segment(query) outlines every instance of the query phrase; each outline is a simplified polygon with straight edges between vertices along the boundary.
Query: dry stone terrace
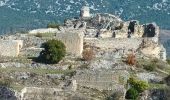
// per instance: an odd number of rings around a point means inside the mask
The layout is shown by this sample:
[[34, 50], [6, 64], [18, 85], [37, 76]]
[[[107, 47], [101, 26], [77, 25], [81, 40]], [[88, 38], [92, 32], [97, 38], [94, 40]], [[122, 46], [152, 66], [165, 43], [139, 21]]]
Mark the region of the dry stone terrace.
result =
[[100, 90], [122, 90], [124, 86], [122, 85], [126, 84], [127, 80], [129, 77], [129, 73], [126, 71], [117, 70], [115, 71], [106, 71], [102, 70], [102, 71], [97, 70], [93, 71], [88, 70], [84, 70], [82, 71], [78, 71], [75, 77], [75, 79], [78, 85], [87, 87], [94, 88]]

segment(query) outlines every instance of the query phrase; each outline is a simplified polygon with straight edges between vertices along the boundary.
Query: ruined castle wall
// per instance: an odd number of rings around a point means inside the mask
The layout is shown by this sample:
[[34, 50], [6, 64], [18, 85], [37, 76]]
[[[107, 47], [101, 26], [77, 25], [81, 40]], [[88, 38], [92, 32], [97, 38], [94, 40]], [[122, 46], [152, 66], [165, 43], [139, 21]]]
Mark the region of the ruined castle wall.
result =
[[83, 41], [84, 33], [81, 31], [77, 31], [67, 32], [67, 31], [63, 33], [57, 33], [56, 35], [56, 39], [58, 39], [62, 41], [65, 45], [66, 47], [66, 51], [69, 53], [73, 54], [77, 56], [81, 56], [81, 54], [83, 50]]
[[17, 57], [19, 55], [20, 49], [21, 49], [23, 45], [23, 41], [21, 40], [0, 40], [0, 56], [6, 56], [13, 57]]
[[141, 38], [126, 38], [120, 39], [114, 38], [102, 39], [98, 39], [86, 38], [84, 41], [88, 44], [92, 46], [98, 47], [105, 50], [112, 49], [124, 49], [122, 48], [129, 49], [134, 49], [134, 50], [139, 48], [139, 46], [142, 42], [143, 39]]

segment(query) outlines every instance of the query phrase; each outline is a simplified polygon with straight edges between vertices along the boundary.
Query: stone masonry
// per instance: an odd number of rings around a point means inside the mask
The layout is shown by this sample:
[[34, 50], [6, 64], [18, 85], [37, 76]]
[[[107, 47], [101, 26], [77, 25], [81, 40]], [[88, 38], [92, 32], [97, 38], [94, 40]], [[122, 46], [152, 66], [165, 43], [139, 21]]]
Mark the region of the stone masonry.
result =
[[56, 35], [56, 39], [58, 39], [62, 41], [65, 45], [66, 47], [66, 51], [71, 54], [78, 56], [81, 56], [83, 49], [83, 41], [84, 33], [81, 31], [66, 31], [62, 33], [57, 33]]
[[21, 40], [1, 40], [0, 43], [0, 56], [6, 56], [13, 57], [17, 57], [19, 55], [20, 49], [21, 49], [23, 45], [23, 41]]
[[76, 77], [75, 75], [75, 79], [78, 85], [87, 87], [96, 89], [101, 90], [113, 90], [118, 91], [123, 89], [124, 88], [124, 84], [126, 84], [127, 80], [129, 77], [129, 73], [126, 71], [120, 71], [122, 70], [112, 71], [103, 70], [101, 71], [97, 70], [91, 71], [93, 70], [85, 70], [77, 72]]

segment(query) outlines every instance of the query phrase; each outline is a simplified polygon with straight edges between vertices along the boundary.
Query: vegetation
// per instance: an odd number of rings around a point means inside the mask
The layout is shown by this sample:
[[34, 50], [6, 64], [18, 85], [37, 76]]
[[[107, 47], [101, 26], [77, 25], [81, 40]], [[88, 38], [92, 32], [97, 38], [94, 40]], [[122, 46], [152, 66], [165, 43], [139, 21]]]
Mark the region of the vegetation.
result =
[[125, 98], [128, 99], [136, 100], [138, 98], [139, 94], [137, 90], [133, 88], [130, 88], [126, 93], [126, 94]]
[[137, 80], [133, 78], [131, 78], [128, 80], [128, 84], [129, 83], [131, 87], [126, 93], [126, 99], [130, 99], [135, 100], [138, 98], [140, 92], [141, 94], [143, 91], [148, 89], [149, 88], [149, 84], [143, 81]]
[[128, 82], [132, 88], [136, 89], [139, 93], [143, 92], [143, 91], [148, 89], [149, 88], [149, 84], [143, 81], [137, 80], [133, 78], [130, 78], [128, 81]]
[[143, 66], [144, 69], [148, 71], [154, 71], [155, 70], [157, 65], [155, 64], [157, 63], [152, 62], [151, 63]]
[[89, 48], [90, 49], [85, 49], [82, 54], [84, 60], [89, 61], [93, 59], [95, 55], [94, 54], [93, 50]]
[[53, 64], [57, 63], [61, 60], [62, 60], [66, 53], [66, 48], [64, 44], [65, 43], [60, 42], [62, 41], [56, 40], [52, 39], [54, 40], [50, 40], [42, 44], [42, 47], [45, 49], [41, 51], [39, 57], [38, 56], [38, 61], [40, 61], [44, 63]]
[[127, 58], [127, 62], [126, 60], [127, 64], [131, 65], [135, 65], [136, 63], [136, 58], [134, 54], [129, 54]]
[[57, 23], [53, 22], [48, 24], [47, 23], [47, 28], [55, 28], [60, 29], [60, 25]]

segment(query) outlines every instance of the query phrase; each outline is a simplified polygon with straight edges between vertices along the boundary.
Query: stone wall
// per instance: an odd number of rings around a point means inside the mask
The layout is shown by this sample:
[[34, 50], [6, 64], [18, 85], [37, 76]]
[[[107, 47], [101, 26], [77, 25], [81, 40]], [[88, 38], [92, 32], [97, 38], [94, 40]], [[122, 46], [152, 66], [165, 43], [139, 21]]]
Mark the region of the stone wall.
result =
[[23, 41], [21, 40], [0, 40], [0, 56], [6, 56], [13, 57], [17, 57], [19, 55], [20, 49], [21, 49], [23, 45]]
[[157, 58], [166, 61], [166, 51], [164, 47], [160, 44], [158, 43], [157, 38], [155, 41], [155, 37], [151, 38], [85, 38], [84, 42], [85, 40], [86, 45], [89, 45], [94, 48], [98, 48], [100, 50], [96, 50], [96, 54], [100, 54], [102, 50], [103, 57], [104, 56], [105, 52], [115, 52], [115, 56], [117, 54], [119, 54], [120, 57], [118, 58], [121, 58], [121, 56], [124, 56], [130, 53], [136, 53], [138, 57], [142, 57]]
[[19, 100], [36, 100], [34, 99], [39, 100], [56, 100], [54, 99], [59, 100], [64, 97], [64, 91], [60, 89], [54, 88], [45, 88], [31, 87], [25, 87], [25, 88], [21, 90], [20, 96]]
[[66, 47], [66, 51], [71, 54], [73, 54], [77, 56], [81, 56], [83, 49], [83, 39], [84, 33], [81, 31], [69, 31], [71, 32], [67, 31], [63, 33], [57, 33], [56, 35], [56, 39], [58, 39], [62, 41], [65, 45]]
[[129, 77], [129, 73], [127, 71], [123, 71], [119, 70], [113, 71], [102, 70], [102, 71], [97, 70], [91, 71], [93, 70], [85, 70], [81, 71], [78, 71], [75, 77], [75, 79], [78, 85], [87, 87], [96, 89], [101, 90], [112, 90], [119, 91], [123, 89], [125, 87], [122, 85], [126, 84], [127, 80]]
[[133, 38], [135, 39], [127, 38], [123, 39], [111, 38], [104, 39], [100, 38], [102, 39], [92, 38], [86, 38], [84, 41], [88, 44], [95, 47], [99, 47], [99, 48], [104, 50], [113, 49], [111, 50], [116, 49], [124, 49], [122, 48], [127, 49], [133, 49], [135, 50], [139, 48], [140, 44], [141, 44], [143, 39], [141, 38]]

